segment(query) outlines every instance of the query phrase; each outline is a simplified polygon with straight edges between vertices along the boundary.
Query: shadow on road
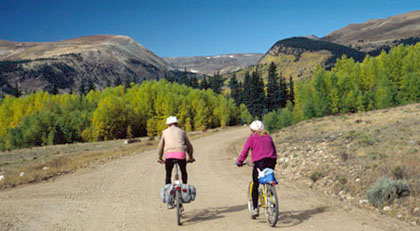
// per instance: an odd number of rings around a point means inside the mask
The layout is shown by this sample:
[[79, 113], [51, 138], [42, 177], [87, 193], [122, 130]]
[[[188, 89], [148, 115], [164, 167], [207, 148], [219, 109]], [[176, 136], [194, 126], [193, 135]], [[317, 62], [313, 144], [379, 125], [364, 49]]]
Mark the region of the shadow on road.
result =
[[182, 216], [183, 220], [183, 225], [189, 225], [200, 222], [213, 220], [216, 219], [223, 218], [225, 213], [233, 213], [238, 212], [242, 210], [248, 209], [247, 205], [246, 204], [244, 205], [239, 205], [228, 207], [220, 207], [205, 209], [204, 210], [187, 212]]
[[288, 227], [295, 226], [310, 218], [314, 215], [325, 212], [328, 208], [327, 206], [322, 206], [324, 207], [319, 207], [312, 209], [305, 210], [299, 211], [283, 211], [285, 212], [280, 211], [279, 213], [279, 217], [277, 225], [278, 228], [283, 228]]

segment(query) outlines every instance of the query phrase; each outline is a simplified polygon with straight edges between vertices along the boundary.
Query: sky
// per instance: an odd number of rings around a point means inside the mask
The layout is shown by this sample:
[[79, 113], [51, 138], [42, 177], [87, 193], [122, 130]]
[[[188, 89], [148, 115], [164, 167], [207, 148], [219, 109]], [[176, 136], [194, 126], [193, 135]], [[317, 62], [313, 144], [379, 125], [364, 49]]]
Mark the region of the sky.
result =
[[295, 36], [315, 35], [321, 37], [352, 23], [361, 23], [371, 19], [384, 18], [420, 9], [420, 0], [268, 0], [142, 0], [119, 1], [99, 0], [74, 0], [70, 1], [58, 0], [0, 0], [0, 39], [4, 40], [24, 42], [38, 42], [57, 41], [89, 35], [104, 34], [125, 35], [130, 37], [161, 57], [175, 57], [215, 55], [233, 53], [264, 53], [279, 40]]

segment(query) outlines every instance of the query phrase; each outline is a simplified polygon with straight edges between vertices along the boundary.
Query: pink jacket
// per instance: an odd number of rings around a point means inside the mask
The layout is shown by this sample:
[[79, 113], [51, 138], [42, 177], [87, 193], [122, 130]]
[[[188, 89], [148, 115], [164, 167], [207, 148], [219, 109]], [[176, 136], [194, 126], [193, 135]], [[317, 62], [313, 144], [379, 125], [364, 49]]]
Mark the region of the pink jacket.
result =
[[248, 138], [238, 159], [238, 163], [243, 163], [247, 157], [248, 153], [248, 152], [251, 148], [251, 158], [252, 162], [255, 162], [264, 158], [271, 158], [276, 159], [277, 157], [276, 149], [273, 141], [271, 137], [272, 136], [266, 135], [260, 136], [259, 134], [255, 133], [248, 137]]

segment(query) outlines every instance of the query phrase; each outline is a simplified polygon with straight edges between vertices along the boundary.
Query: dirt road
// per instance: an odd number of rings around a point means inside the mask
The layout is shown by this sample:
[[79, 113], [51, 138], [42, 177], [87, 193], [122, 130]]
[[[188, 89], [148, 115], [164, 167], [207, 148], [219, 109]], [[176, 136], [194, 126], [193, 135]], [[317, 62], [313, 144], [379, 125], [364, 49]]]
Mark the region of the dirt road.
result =
[[[233, 156], [226, 151], [229, 144], [240, 139], [244, 140], [249, 134], [247, 127], [223, 131], [210, 136], [200, 138], [193, 141], [197, 162], [188, 166], [189, 182], [197, 187], [197, 198], [193, 203], [185, 205], [185, 211], [182, 220], [183, 226], [176, 226], [175, 210], [167, 210], [165, 205], [160, 201], [160, 189], [164, 182], [164, 167], [156, 163], [157, 156], [154, 151], [140, 153], [113, 161], [92, 169], [81, 170], [74, 174], [61, 177], [55, 180], [8, 190], [0, 193], [0, 230], [237, 230], [269, 230], [262, 215], [256, 220], [249, 219], [246, 202], [246, 192], [251, 173], [251, 167], [236, 168]], [[280, 200], [280, 219], [276, 228], [284, 230], [400, 230], [414, 230], [418, 228], [355, 208], [342, 206], [338, 201], [293, 185], [280, 179], [277, 189]]]

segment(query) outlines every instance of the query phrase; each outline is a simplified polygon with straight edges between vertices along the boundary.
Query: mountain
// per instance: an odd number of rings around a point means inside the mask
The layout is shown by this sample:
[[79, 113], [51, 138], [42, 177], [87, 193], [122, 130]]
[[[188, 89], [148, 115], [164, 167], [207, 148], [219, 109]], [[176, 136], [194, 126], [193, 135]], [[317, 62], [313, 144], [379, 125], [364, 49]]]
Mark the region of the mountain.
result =
[[266, 78], [268, 74], [268, 68], [271, 62], [275, 63], [277, 67], [278, 73], [287, 78], [291, 77], [295, 79], [306, 78], [311, 77], [312, 73], [317, 66], [320, 65], [328, 69], [332, 67], [338, 58], [340, 58], [344, 55], [351, 57], [357, 61], [362, 61], [366, 54], [366, 53], [358, 51], [349, 47], [317, 39], [311, 39], [307, 37], [294, 37], [282, 40], [275, 43], [258, 62], [255, 66], [238, 71], [236, 74], [241, 79], [245, 74], [246, 71], [251, 72], [257, 69], [262, 74], [263, 78]]
[[420, 37], [420, 10], [415, 11], [382, 19], [371, 20], [358, 24], [351, 24], [341, 29], [335, 31], [322, 38], [323, 40], [336, 43], [347, 46], [350, 46], [364, 52], [369, 52], [376, 49], [394, 44], [395, 46], [395, 41], [411, 38], [416, 38]]
[[215, 56], [206, 56], [184, 57], [171, 57], [163, 58], [166, 62], [170, 63], [175, 69], [182, 70], [187, 69], [187, 71], [209, 75], [212, 75], [218, 71], [221, 74], [230, 73], [257, 63], [259, 59], [264, 55], [260, 53], [242, 53], [240, 54], [227, 54]]
[[55, 42], [29, 43], [0, 40], [0, 88], [5, 92], [10, 92], [13, 87], [18, 85], [20, 90], [28, 92], [42, 89], [49, 91], [53, 88], [58, 88], [59, 92], [67, 92], [71, 89], [78, 90], [82, 80], [86, 84], [90, 81], [94, 83], [96, 88], [104, 88], [119, 77], [123, 83], [127, 80], [139, 82], [145, 79], [158, 79], [165, 76], [170, 70], [169, 64], [129, 37], [110, 35], [95, 35]]

